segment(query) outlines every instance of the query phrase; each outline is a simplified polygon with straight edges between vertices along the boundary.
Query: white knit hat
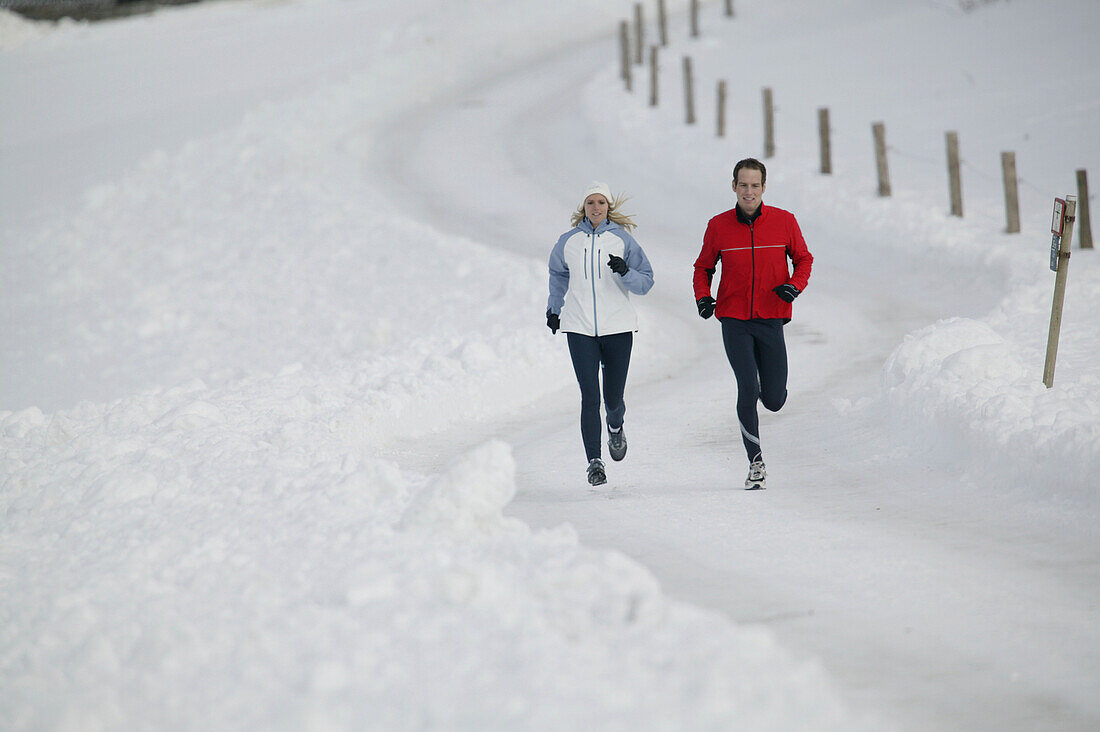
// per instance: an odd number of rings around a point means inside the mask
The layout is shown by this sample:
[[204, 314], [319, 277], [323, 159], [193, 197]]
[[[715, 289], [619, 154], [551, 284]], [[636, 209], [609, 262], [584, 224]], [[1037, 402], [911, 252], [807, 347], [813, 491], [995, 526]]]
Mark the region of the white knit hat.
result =
[[612, 201], [612, 196], [608, 184], [601, 182], [592, 182], [587, 187], [582, 197], [582, 202], [588, 198], [591, 194], [599, 194], [603, 195], [610, 205]]

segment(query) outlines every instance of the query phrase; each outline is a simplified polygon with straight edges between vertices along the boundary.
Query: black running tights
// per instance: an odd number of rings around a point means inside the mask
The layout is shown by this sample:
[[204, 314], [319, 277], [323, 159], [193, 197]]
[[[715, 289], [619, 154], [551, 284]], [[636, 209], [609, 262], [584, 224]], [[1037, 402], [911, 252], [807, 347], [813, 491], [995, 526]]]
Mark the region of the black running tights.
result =
[[762, 455], [759, 433], [759, 422], [756, 404], [758, 400], [770, 411], [778, 411], [786, 401], [788, 369], [782, 319], [764, 319], [744, 320], [722, 318], [723, 340], [727, 356], [735, 374], [738, 390], [736, 409], [744, 445], [750, 461]]
[[623, 397], [632, 347], [633, 333], [628, 332], [595, 337], [570, 332], [566, 334], [572, 361], [581, 392], [581, 432], [587, 459], [600, 458], [602, 430], [600, 415], [600, 385], [599, 374], [601, 363], [603, 368], [603, 397], [607, 424], [616, 429], [622, 426], [626, 409]]

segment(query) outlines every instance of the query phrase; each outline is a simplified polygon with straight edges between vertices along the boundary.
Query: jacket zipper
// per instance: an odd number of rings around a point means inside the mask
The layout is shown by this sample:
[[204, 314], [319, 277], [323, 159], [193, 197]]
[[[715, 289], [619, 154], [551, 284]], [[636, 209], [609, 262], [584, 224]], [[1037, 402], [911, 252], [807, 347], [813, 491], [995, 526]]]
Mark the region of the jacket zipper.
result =
[[593, 299], [593, 320], [594, 336], [598, 338], [598, 323], [595, 282], [596, 278], [595, 250], [596, 250], [595, 232], [592, 233], [592, 245], [590, 251], [590, 255], [592, 259], [591, 267], [592, 271], [592, 275], [591, 279]]
[[750, 284], [750, 308], [749, 317], [751, 320], [754, 316], [755, 284], [755, 246], [754, 233], [755, 219], [749, 224], [750, 232], [750, 248], [752, 260], [752, 274]]

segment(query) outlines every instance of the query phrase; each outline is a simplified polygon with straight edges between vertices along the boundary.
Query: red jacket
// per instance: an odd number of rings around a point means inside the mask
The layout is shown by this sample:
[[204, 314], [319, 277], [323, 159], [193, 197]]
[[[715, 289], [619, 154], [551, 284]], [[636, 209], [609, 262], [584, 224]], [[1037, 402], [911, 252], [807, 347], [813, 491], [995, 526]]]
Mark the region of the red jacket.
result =
[[[806, 288], [814, 259], [808, 250], [795, 217], [785, 210], [761, 204], [757, 217], [750, 224], [738, 216], [736, 208], [717, 215], [709, 221], [703, 240], [702, 250], [694, 265], [694, 290], [696, 300], [711, 295], [711, 284], [717, 262], [721, 259], [722, 271], [717, 295], [716, 316], [744, 320], [759, 318], [781, 318], [787, 323], [791, 318], [793, 305], [781, 299], [772, 289], [787, 282], [802, 291]], [[787, 257], [794, 263], [793, 275], [788, 268]]]

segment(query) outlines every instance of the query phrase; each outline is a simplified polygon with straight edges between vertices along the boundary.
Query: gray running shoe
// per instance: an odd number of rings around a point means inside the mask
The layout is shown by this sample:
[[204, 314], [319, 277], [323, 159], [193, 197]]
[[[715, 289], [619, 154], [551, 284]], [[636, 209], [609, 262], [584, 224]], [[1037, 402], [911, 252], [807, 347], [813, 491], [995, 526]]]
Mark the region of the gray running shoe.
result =
[[587, 474], [588, 482], [594, 486], [605, 484], [607, 481], [604, 463], [598, 458], [593, 458], [589, 463], [587, 470]]
[[764, 462], [759, 457], [751, 462], [748, 475], [745, 481], [745, 490], [761, 490], [766, 488], [766, 471]]
[[618, 432], [608, 430], [608, 446], [610, 457], [615, 461], [620, 461], [624, 459], [627, 451], [627, 443], [624, 430], [621, 426]]

